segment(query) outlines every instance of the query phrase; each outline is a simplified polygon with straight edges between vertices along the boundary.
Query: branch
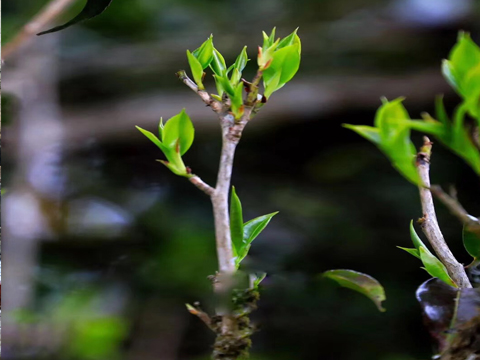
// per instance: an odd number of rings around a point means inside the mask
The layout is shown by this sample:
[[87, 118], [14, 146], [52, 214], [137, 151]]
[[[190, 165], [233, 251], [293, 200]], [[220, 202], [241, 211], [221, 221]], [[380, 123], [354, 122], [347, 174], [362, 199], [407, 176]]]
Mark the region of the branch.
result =
[[2, 60], [5, 60], [13, 54], [25, 44], [30, 38], [34, 36], [43, 29], [51, 22], [65, 12], [76, 0], [52, 0], [45, 6], [39, 12], [30, 22], [26, 24], [18, 34], [8, 43], [2, 48]]
[[176, 76], [186, 85], [193, 91], [198, 94], [206, 105], [211, 107], [214, 112], [219, 113], [222, 109], [222, 104], [218, 101], [212, 98], [208, 92], [204, 90], [200, 90], [196, 84], [187, 76], [185, 71], [181, 70], [176, 73]]
[[419, 221], [423, 231], [441, 261], [445, 266], [452, 280], [457, 284], [459, 288], [471, 288], [472, 286], [468, 278], [464, 268], [455, 258], [448, 246], [439, 227], [435, 211], [430, 185], [429, 171], [430, 167], [430, 160], [432, 144], [428, 138], [424, 136], [424, 144], [416, 158], [416, 163], [418, 171], [424, 186], [419, 186], [420, 197], [422, 208], [423, 216]]
[[213, 188], [202, 180], [201, 178], [195, 175], [189, 178], [189, 180], [190, 182], [205, 193], [210, 196], [212, 196], [215, 190], [214, 188]]
[[431, 186], [431, 191], [450, 211], [453, 215], [457, 217], [466, 228], [470, 231], [480, 234], [480, 220], [470, 215], [466, 211], [456, 198], [446, 193], [441, 187], [437, 185]]

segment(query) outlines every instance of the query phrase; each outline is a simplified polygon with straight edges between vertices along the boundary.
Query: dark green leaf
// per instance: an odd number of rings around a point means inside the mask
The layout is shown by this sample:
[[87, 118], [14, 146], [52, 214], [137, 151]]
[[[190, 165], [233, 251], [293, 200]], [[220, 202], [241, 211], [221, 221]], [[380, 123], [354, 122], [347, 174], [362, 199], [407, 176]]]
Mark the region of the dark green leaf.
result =
[[231, 238], [234, 250], [236, 255], [244, 245], [243, 238], [243, 219], [242, 206], [239, 198], [236, 193], [235, 189], [232, 185], [231, 197], [230, 202], [230, 224]]
[[480, 259], [480, 238], [478, 234], [474, 232], [468, 230], [468, 226], [464, 226], [463, 229], [463, 241], [466, 251], [475, 259]]
[[350, 270], [330, 270], [323, 273], [323, 276], [332, 279], [342, 286], [356, 291], [370, 298], [381, 312], [386, 311], [382, 306], [382, 302], [386, 300], [384, 289], [378, 281], [369, 275]]
[[112, 0], [88, 0], [85, 6], [81, 12], [75, 17], [71, 20], [64, 24], [42, 32], [41, 32], [36, 35], [42, 35], [59, 31], [67, 28], [78, 23], [92, 18], [100, 14], [107, 9], [107, 7], [111, 4]]

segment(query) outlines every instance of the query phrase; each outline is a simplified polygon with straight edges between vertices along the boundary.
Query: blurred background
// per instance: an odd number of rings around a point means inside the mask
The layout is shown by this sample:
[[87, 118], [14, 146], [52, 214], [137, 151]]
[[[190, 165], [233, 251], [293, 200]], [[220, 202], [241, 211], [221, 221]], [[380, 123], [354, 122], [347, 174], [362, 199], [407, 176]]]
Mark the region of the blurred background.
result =
[[[161, 115], [165, 120], [185, 107], [196, 125], [196, 141], [185, 157], [186, 163], [208, 183], [214, 184], [220, 147], [219, 127], [213, 113], [173, 75], [188, 66], [184, 50], [193, 50], [213, 32], [215, 45], [231, 64], [245, 44], [252, 60], [243, 76], [254, 77], [257, 45], [261, 45], [261, 31], [277, 26], [277, 36], [285, 36], [298, 27], [302, 43], [302, 64], [296, 77], [275, 95], [247, 127], [237, 152], [233, 182], [243, 203], [245, 220], [274, 211], [281, 211], [253, 245], [245, 269], [268, 272], [258, 310], [251, 317], [261, 330], [253, 336], [252, 360], [418, 360], [430, 358], [432, 349], [414, 293], [417, 287], [428, 278], [417, 260], [395, 247], [410, 247], [408, 222], [421, 216], [417, 189], [400, 177], [372, 144], [340, 126], [344, 123], [371, 124], [382, 95], [392, 99], [402, 95], [413, 119], [432, 109], [435, 95], [443, 93], [450, 112], [459, 100], [440, 75], [441, 59], [446, 57], [460, 29], [470, 31], [475, 42], [480, 43], [480, 2], [472, 0], [265, 0], [261, 1], [117, 0], [99, 17], [63, 32], [32, 39], [21, 51], [4, 63], [2, 76], [3, 154], [3, 241], [4, 258], [2, 355], [4, 359], [108, 360], [208, 360], [214, 334], [185, 310], [185, 302], [200, 301], [205, 309], [212, 310], [211, 286], [206, 277], [216, 270], [213, 223], [209, 199], [187, 181], [174, 175], [154, 160], [163, 154], [133, 127], [137, 125], [153, 131]], [[436, 145], [432, 168], [432, 183], [457, 186], [459, 199], [471, 214], [480, 214], [478, 177], [455, 156]], [[386, 313], [379, 313], [367, 298], [318, 277], [330, 268], [350, 268], [370, 274], [383, 284], [387, 294]], [[3, 43], [7, 42], [48, 1], [44, 0], [3, 0]], [[469, 260], [461, 244], [461, 225], [438, 204], [439, 222], [452, 249], [461, 263]], [[71, 18], [85, 3], [80, 1], [59, 22]], [[213, 91], [213, 81], [205, 80]]]

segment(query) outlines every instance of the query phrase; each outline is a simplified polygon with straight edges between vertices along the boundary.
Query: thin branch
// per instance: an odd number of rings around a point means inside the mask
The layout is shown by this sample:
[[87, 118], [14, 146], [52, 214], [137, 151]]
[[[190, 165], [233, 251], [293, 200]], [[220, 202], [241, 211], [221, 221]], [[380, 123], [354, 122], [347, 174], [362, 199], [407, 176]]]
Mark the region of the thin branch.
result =
[[211, 107], [214, 112], [218, 113], [223, 110], [222, 104], [218, 101], [212, 98], [212, 97], [208, 92], [204, 90], [200, 90], [196, 84], [187, 76], [185, 71], [181, 70], [176, 73], [176, 76], [186, 85], [193, 91], [198, 94], [206, 105]]
[[467, 227], [469, 231], [475, 232], [480, 234], [480, 220], [468, 214], [468, 213], [456, 198], [446, 193], [441, 187], [437, 185], [433, 185], [431, 188], [431, 192], [449, 209], [451, 213], [459, 219], [463, 225]]
[[418, 172], [424, 185], [419, 187], [420, 197], [422, 208], [423, 216], [420, 220], [421, 226], [424, 233], [441, 261], [445, 266], [452, 280], [457, 284], [459, 288], [470, 288], [472, 287], [464, 268], [455, 258], [448, 246], [439, 227], [436, 215], [431, 191], [430, 190], [430, 179], [429, 174], [430, 164], [430, 160], [432, 144], [428, 138], [424, 136], [424, 144], [417, 155], [416, 162]]
[[27, 41], [38, 33], [54, 20], [66, 11], [76, 0], [52, 0], [45, 6], [39, 12], [30, 22], [26, 24], [18, 34], [8, 43], [2, 48], [2, 60], [6, 60], [8, 58], [24, 45]]
[[189, 181], [198, 188], [208, 195], [211, 196], [214, 194], [215, 189], [213, 188], [202, 180], [201, 178], [195, 175], [189, 178]]

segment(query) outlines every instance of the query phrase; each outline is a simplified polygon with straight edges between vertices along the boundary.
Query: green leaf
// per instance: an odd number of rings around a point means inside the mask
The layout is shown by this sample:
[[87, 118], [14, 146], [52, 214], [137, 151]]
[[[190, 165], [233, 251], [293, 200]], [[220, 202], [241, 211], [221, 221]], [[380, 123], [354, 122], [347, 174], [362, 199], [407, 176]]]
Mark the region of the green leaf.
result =
[[172, 146], [168, 146], [162, 142], [152, 133], [140, 127], [136, 126], [136, 128], [146, 136], [150, 140], [159, 147], [166, 157], [168, 161], [161, 160], [157, 160], [169, 168], [173, 172], [177, 175], [182, 176], [188, 177], [193, 176], [188, 173], [180, 154], [176, 149], [180, 147], [179, 143], [180, 139], [177, 138], [176, 142], [173, 143]]
[[[265, 91], [265, 96], [268, 98], [274, 92], [281, 88], [294, 77], [298, 70], [300, 65], [300, 43], [298, 42], [275, 51], [272, 56], [272, 63], [263, 71], [263, 75], [265, 88], [269, 87], [269, 92]], [[273, 87], [273, 80], [275, 77], [275, 83], [278, 76], [280, 74], [277, 84]]]
[[278, 50], [287, 46], [292, 45], [296, 42], [299, 42], [299, 39], [297, 34], [298, 28], [297, 28], [289, 35], [281, 40], [278, 45], [277, 50]]
[[263, 39], [263, 44], [262, 48], [265, 49], [269, 48], [270, 47], [274, 44], [275, 40], [275, 36], [276, 28], [274, 27], [271, 32], [270, 36], [265, 33], [265, 31], [262, 31]]
[[210, 64], [212, 62], [213, 56], [213, 52], [214, 48], [213, 43], [213, 35], [211, 35], [201, 46], [192, 52], [193, 56], [195, 56], [198, 60], [202, 66], [202, 69], [206, 69]]
[[220, 52], [216, 49], [214, 47], [213, 52], [213, 57], [210, 66], [213, 72], [218, 76], [224, 76], [226, 71], [226, 64], [224, 58]]
[[235, 96], [235, 91], [226, 75], [224, 76], [214, 75], [214, 78], [217, 84], [217, 90], [219, 86], [224, 91], [232, 98]]
[[243, 83], [239, 82], [241, 83], [238, 83], [235, 89], [234, 95], [231, 99], [231, 105], [232, 113], [233, 113], [236, 120], [240, 119], [243, 115], [244, 111], [243, 98]]
[[415, 248], [406, 248], [398, 246], [396, 247], [400, 249], [401, 249], [407, 252], [417, 258], [420, 259], [420, 255], [418, 250]]
[[143, 134], [158, 147], [164, 152], [168, 151], [168, 147], [163, 144], [153, 133], [138, 126], [135, 127]]
[[385, 310], [382, 306], [382, 302], [386, 300], [384, 289], [378, 281], [369, 275], [350, 270], [330, 270], [323, 273], [324, 277], [332, 279], [342, 286], [356, 291], [366, 296], [374, 302], [380, 312], [384, 312]]
[[359, 125], [343, 124], [342, 126], [349, 129], [354, 131], [368, 140], [372, 142], [377, 145], [379, 145], [381, 141], [379, 131], [379, 129], [374, 127], [369, 126]]
[[243, 227], [243, 244], [238, 252], [236, 261], [237, 267], [240, 263], [246, 256], [250, 248], [251, 244], [259, 234], [263, 231], [270, 221], [278, 212], [267, 214], [253, 219], [245, 223]]
[[85, 6], [80, 13], [71, 20], [64, 24], [42, 32], [41, 32], [36, 35], [42, 35], [59, 31], [67, 28], [78, 23], [83, 21], [88, 20], [99, 15], [107, 9], [112, 2], [112, 0], [88, 0]]
[[187, 49], [186, 53], [193, 77], [200, 90], [204, 90], [204, 86], [202, 82], [203, 76], [203, 69], [202, 65], [198, 59], [188, 50]]
[[465, 226], [464, 225], [462, 234], [464, 246], [466, 250], [474, 259], [475, 260], [480, 259], [480, 239], [479, 235], [474, 232], [470, 231], [469, 231], [467, 226]]
[[257, 217], [249, 221], [244, 224], [244, 231], [243, 238], [245, 243], [250, 244], [266, 227], [270, 221], [279, 211]]
[[235, 250], [235, 255], [239, 253], [244, 244], [243, 239], [243, 219], [242, 206], [239, 198], [236, 193], [235, 189], [232, 185], [231, 197], [230, 202], [230, 226], [231, 236], [234, 252]]
[[273, 55], [277, 48], [280, 39], [279, 39], [267, 48], [259, 48], [259, 52], [258, 56], [257, 61], [260, 71], [264, 71], [270, 66], [273, 59]]
[[234, 64], [234, 68], [238, 70], [241, 74], [244, 69], [249, 59], [248, 60], [247, 50], [246, 52], [247, 46], [244, 46], [244, 47], [239, 55], [236, 60]]
[[448, 274], [447, 270], [443, 264], [429, 251], [423, 245], [419, 249], [420, 258], [425, 267], [425, 269], [430, 275], [439, 279], [451, 286], [457, 287]]
[[465, 32], [460, 32], [457, 42], [450, 52], [448, 61], [445, 61], [446, 65], [444, 65], [444, 74], [449, 82], [453, 84], [457, 91], [461, 94], [465, 96], [465, 80], [470, 70], [477, 66], [480, 62], [480, 49], [471, 39], [469, 34]]
[[172, 149], [176, 146], [177, 139], [179, 139], [179, 143], [178, 141], [180, 156], [186, 153], [192, 144], [194, 139], [194, 128], [190, 118], [183, 108], [183, 110], [180, 113], [169, 119], [166, 123], [163, 129], [163, 143], [168, 147]]
[[411, 220], [409, 229], [410, 231], [410, 235], [412, 242], [417, 250], [418, 251], [419, 251], [421, 247], [427, 248], [426, 247], [416, 232], [414, 227], [413, 220]]

